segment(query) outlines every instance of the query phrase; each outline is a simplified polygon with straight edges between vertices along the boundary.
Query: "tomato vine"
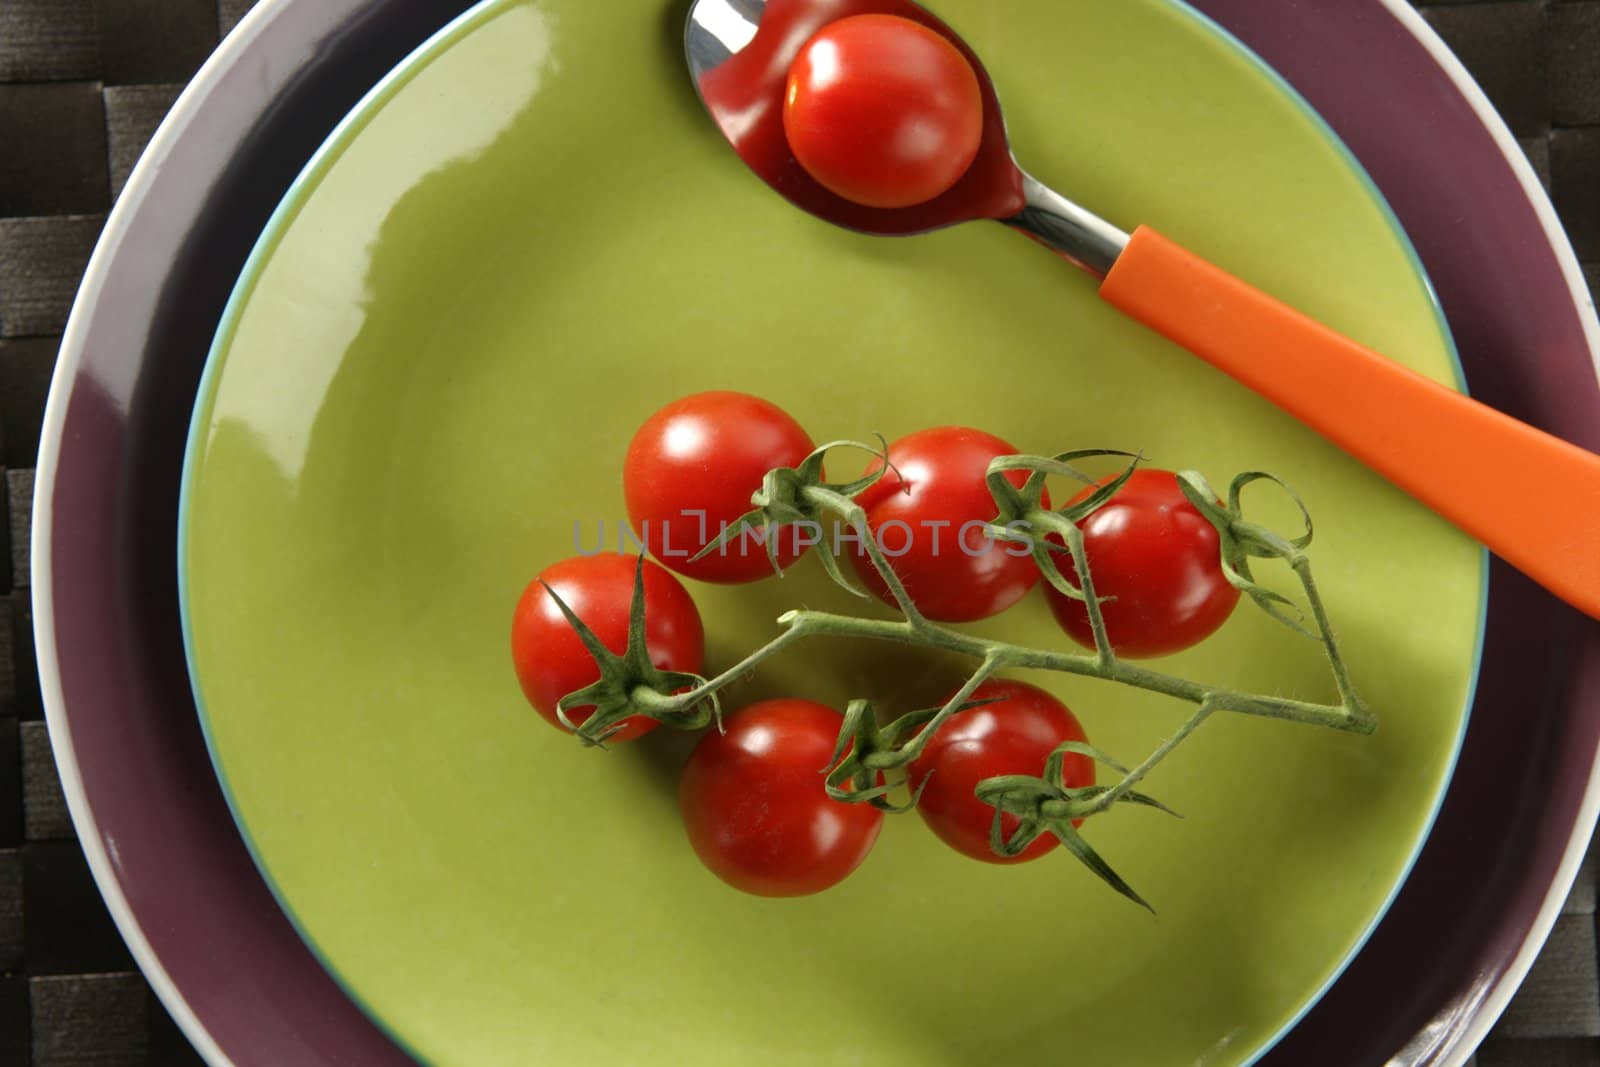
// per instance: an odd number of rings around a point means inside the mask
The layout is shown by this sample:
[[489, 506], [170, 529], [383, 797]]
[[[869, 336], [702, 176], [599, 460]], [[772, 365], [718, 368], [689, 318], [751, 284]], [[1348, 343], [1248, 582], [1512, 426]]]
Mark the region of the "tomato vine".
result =
[[[1361, 733], [1373, 732], [1377, 719], [1354, 688], [1305, 551], [1313, 538], [1309, 514], [1292, 489], [1272, 475], [1251, 471], [1234, 478], [1224, 499], [1194, 470], [1176, 475], [1184, 496], [1218, 532], [1222, 570], [1231, 584], [1274, 618], [1319, 644], [1329, 664], [1339, 700], [1327, 703], [1243, 691], [1162, 672], [1119, 657], [1109, 638], [1079, 524], [1113, 497], [1138, 467], [1138, 455], [1111, 450], [1078, 450], [1051, 456], [1001, 455], [989, 464], [986, 481], [997, 511], [986, 532], [996, 539], [1025, 545], [1054, 591], [1085, 606], [1094, 640], [1092, 652], [1066, 651], [1011, 644], [952, 629], [924, 616], [869, 531], [866, 513], [855, 497], [892, 469], [887, 449], [848, 441], [825, 444], [796, 466], [769, 470], [748, 511], [701, 551], [701, 557], [718, 550], [746, 530], [836, 518], [854, 531], [900, 613], [897, 619], [868, 618], [811, 609], [789, 611], [776, 620], [780, 630], [771, 640], [714, 677], [656, 671], [632, 643], [620, 657], [606, 650], [571, 611], [566, 615], [600, 665], [602, 679], [559, 702], [560, 718], [587, 745], [602, 745], [636, 715], [688, 730], [721, 723], [721, 690], [796, 642], [820, 636], [891, 642], [959, 654], [977, 662], [966, 681], [942, 706], [915, 711], [881, 725], [868, 701], [850, 703], [826, 777], [827, 792], [836, 799], [900, 811], [887, 795], [901, 783], [884, 777], [916, 760], [949, 717], [973, 705], [973, 695], [985, 681], [1006, 670], [1043, 670], [1097, 678], [1190, 702], [1195, 708], [1177, 732], [1131, 769], [1084, 742], [1068, 741], [1052, 752], [1039, 776], [1004, 775], [979, 782], [977, 796], [995, 809], [991, 845], [1000, 856], [1015, 856], [1047, 832], [1114, 889], [1148, 908], [1148, 904], [1091, 848], [1076, 824], [1122, 802], [1169, 810], [1135, 787], [1210, 716], [1223, 711]], [[1245, 517], [1243, 491], [1261, 481], [1287, 491], [1304, 519], [1304, 530], [1289, 538]], [[883, 460], [877, 471], [852, 482], [829, 483], [823, 472], [825, 454], [841, 447], [863, 448]], [[1085, 755], [1120, 775], [1114, 785], [1065, 786], [1061, 765], [1068, 754]], [[1262, 561], [1279, 561], [1297, 578], [1307, 611], [1258, 581], [1253, 570]], [[1091, 487], [1065, 506], [1049, 507], [1044, 483], [1050, 477], [1068, 477]], [[1094, 480], [1074, 464], [1100, 456], [1126, 461], [1116, 478]], [[830, 552], [821, 560], [833, 580], [856, 596], [868, 595], [847, 579]], [[634, 597], [632, 638], [642, 642], [644, 599]], [[597, 710], [580, 724], [571, 723], [564, 711], [584, 704]], [[1060, 553], [1069, 555], [1074, 583], [1056, 562]], [[1015, 831], [1002, 833], [1002, 816], [1015, 818]]]

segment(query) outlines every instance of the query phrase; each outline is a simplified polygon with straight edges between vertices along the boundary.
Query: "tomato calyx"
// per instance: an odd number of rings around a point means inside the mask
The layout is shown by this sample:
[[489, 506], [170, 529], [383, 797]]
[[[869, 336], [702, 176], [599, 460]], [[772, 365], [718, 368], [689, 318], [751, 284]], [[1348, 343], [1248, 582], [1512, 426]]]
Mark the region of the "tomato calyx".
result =
[[[1045, 579], [1065, 595], [1078, 600], [1087, 599], [1084, 590], [1065, 579], [1052, 557], [1071, 548], [1028, 533], [1041, 528], [1065, 536], [1069, 527], [1075, 525], [1112, 498], [1133, 474], [1142, 458], [1138, 453], [1107, 449], [1084, 449], [1061, 453], [1051, 457], [1019, 455], [997, 457], [989, 466], [985, 480], [1000, 512], [990, 531], [998, 538], [1028, 544]], [[1063, 475], [1095, 488], [1084, 498], [1051, 510], [1041, 503], [1048, 475]], [[1102, 483], [1072, 465], [1077, 460], [1115, 456], [1130, 461], [1117, 476]], [[1015, 487], [1005, 475], [1018, 469], [1029, 473], [1022, 487]]]
[[[775, 573], [781, 577], [777, 540], [762, 532], [787, 527], [811, 531], [819, 544], [822, 539], [822, 523], [828, 514], [850, 509], [852, 498], [873, 485], [895, 468], [889, 463], [887, 442], [879, 435], [877, 447], [856, 440], [831, 441], [818, 447], [796, 467], [780, 467], [767, 471], [760, 488], [751, 497], [752, 507], [691, 558], [691, 563], [721, 550], [742, 536], [761, 536]], [[882, 466], [854, 481], [837, 483], [827, 482], [824, 467], [828, 452], [843, 448], [860, 450], [882, 460]], [[853, 594], [864, 598], [870, 595], [845, 577], [834, 553], [825, 549], [819, 554], [830, 579]]]
[[[1004, 775], [982, 780], [975, 789], [978, 799], [996, 809], [991, 828], [991, 848], [1001, 856], [1017, 856], [1044, 833], [1053, 834], [1070, 853], [1117, 892], [1154, 913], [1154, 909], [1098, 853], [1079, 832], [1074, 824], [1117, 803], [1133, 803], [1177, 816], [1167, 805], [1131, 788], [1140, 772], [1130, 770], [1099, 750], [1083, 742], [1068, 741], [1053, 749], [1040, 776]], [[1064, 764], [1068, 754], [1080, 754], [1111, 767], [1125, 777], [1116, 785], [1069, 788], [1064, 785]], [[1020, 823], [1010, 837], [1005, 836], [1002, 819], [1008, 813]]]
[[[1182, 471], [1177, 474], [1179, 486], [1185, 496], [1219, 532], [1223, 573], [1234, 587], [1252, 598], [1262, 609], [1285, 625], [1309, 637], [1318, 637], [1305, 626], [1304, 614], [1286, 597], [1259, 584], [1251, 572], [1250, 559], [1280, 559], [1294, 569], [1306, 559], [1304, 550], [1311, 542], [1313, 534], [1312, 520], [1304, 502], [1291, 486], [1272, 474], [1256, 471], [1239, 474], [1231, 483], [1226, 503], [1221, 503], [1203, 475], [1196, 471]], [[1243, 517], [1241, 496], [1244, 488], [1257, 481], [1267, 481], [1285, 492], [1299, 511], [1303, 524], [1303, 532], [1290, 539]]]
[[[848, 803], [870, 803], [886, 812], [900, 813], [914, 809], [928, 778], [916, 788], [908, 802], [896, 805], [887, 796], [899, 783], [884, 781], [884, 772], [902, 769], [919, 755], [927, 739], [949, 714], [994, 703], [998, 698], [973, 700], [959, 700], [942, 707], [931, 707], [907, 713], [883, 725], [879, 725], [871, 703], [861, 699], [849, 702], [834, 753], [823, 770], [827, 773], [825, 787], [829, 797]], [[919, 731], [908, 741], [904, 738], [914, 730]]]
[[[1102, 605], [1113, 598], [1097, 596], [1086, 556], [1085, 541], [1080, 523], [1110, 500], [1132, 478], [1142, 459], [1141, 454], [1113, 449], [1079, 449], [1048, 456], [1001, 456], [991, 462], [986, 477], [988, 487], [1001, 513], [993, 530], [996, 537], [1025, 541], [1036, 566], [1051, 589], [1072, 601], [1083, 603], [1091, 627], [1096, 662], [1106, 670], [1116, 661], [1103, 616]], [[1045, 480], [1051, 475], [1068, 477], [1090, 486], [1088, 491], [1056, 509], [1044, 503]], [[1073, 465], [1077, 460], [1116, 457], [1127, 461], [1120, 473], [1100, 482]], [[1056, 562], [1056, 555], [1069, 553], [1076, 582], [1068, 579]], [[1020, 470], [1029, 473], [1020, 489], [1006, 476]]]
[[[1177, 816], [1168, 806], [1133, 787], [1214, 709], [1204, 702], [1194, 718], [1140, 767], [1132, 770], [1085, 742], [1065, 741], [1051, 752], [1040, 775], [997, 775], [978, 782], [975, 792], [979, 801], [995, 809], [989, 846], [998, 856], [1017, 857], [1045, 832], [1055, 835], [1073, 856], [1122, 895], [1148, 909], [1154, 910], [1082, 837], [1077, 824], [1120, 803], [1132, 803]], [[886, 773], [902, 769], [919, 757], [928, 741], [951, 715], [1003, 701], [1005, 697], [969, 698], [980, 682], [974, 679], [943, 706], [918, 709], [880, 726], [868, 700], [854, 700], [848, 706], [834, 751], [825, 769], [827, 796], [846, 803], [868, 803], [893, 815], [914, 809], [937, 771], [924, 775], [905, 804], [896, 804], [888, 797], [902, 782], [885, 780]], [[1123, 777], [1115, 785], [1066, 786], [1065, 764], [1068, 754], [1082, 755], [1113, 768]], [[1016, 817], [1018, 826], [1008, 837], [1002, 828], [1005, 815]]]
[[[1191, 720], [1139, 767], [1132, 770], [1087, 743], [1068, 740], [1053, 750], [1039, 776], [1012, 774], [985, 778], [976, 785], [976, 798], [995, 809], [989, 846], [998, 856], [1017, 857], [1044, 833], [1054, 834], [1076, 858], [1119, 893], [1154, 911], [1078, 833], [1077, 824], [1120, 803], [1132, 803], [1177, 815], [1160, 801], [1135, 789], [1138, 782], [1216, 708], [1204, 700]], [[914, 788], [908, 802], [897, 805], [888, 797], [902, 782], [885, 780], [885, 773], [900, 770], [919, 758], [932, 738], [953, 714], [1005, 701], [1006, 697], [972, 697], [992, 671], [982, 666], [946, 704], [910, 712], [880, 726], [869, 701], [856, 699], [848, 706], [835, 748], [825, 770], [825, 791], [833, 799], [849, 803], [869, 803], [890, 814], [914, 810], [936, 772], [927, 773]], [[1082, 755], [1113, 768], [1123, 777], [1115, 785], [1066, 786], [1065, 761], [1069, 754]], [[1002, 829], [1005, 815], [1018, 819], [1017, 829], [1008, 837]]]
[[[612, 652], [548, 584], [541, 583], [581, 641], [601, 673], [596, 682], [563, 696], [556, 704], [557, 720], [588, 746], [605, 747], [604, 742], [623, 728], [625, 720], [641, 715], [679, 729], [696, 729], [721, 720], [720, 697], [713, 691], [687, 705], [672, 695], [704, 686], [707, 679], [694, 673], [659, 669], [651, 660], [646, 638], [644, 556], [640, 556], [636, 565], [626, 649], [620, 655]], [[575, 724], [568, 715], [569, 710], [593, 705], [594, 712], [580, 724]]]
[[[1067, 598], [1085, 603], [1095, 637], [1096, 658], [1104, 665], [1114, 658], [1099, 606], [1111, 598], [1097, 597], [1087, 562], [1080, 522], [1113, 498], [1132, 476], [1143, 458], [1139, 453], [1110, 449], [1079, 449], [1044, 457], [1019, 455], [997, 457], [990, 465], [985, 479], [1001, 513], [992, 530], [996, 537], [1026, 543], [1045, 581]], [[1049, 475], [1066, 476], [1092, 487], [1086, 495], [1054, 510], [1043, 505], [1044, 483]], [[1128, 460], [1124, 468], [1112, 479], [1100, 482], [1072, 465], [1079, 460], [1114, 457]], [[1079, 581], [1076, 585], [1062, 573], [1054, 557], [1069, 552]], [[1005, 475], [1020, 470], [1029, 472], [1022, 488], [1015, 487]]]
[[[1054, 834], [1072, 855], [1123, 896], [1154, 912], [1151, 907], [1078, 832], [1078, 823], [1119, 803], [1130, 803], [1177, 815], [1167, 806], [1134, 786], [1215, 709], [1205, 701], [1190, 722], [1141, 766], [1132, 770], [1086, 742], [1066, 741], [1052, 751], [1040, 775], [996, 775], [977, 783], [976, 798], [995, 809], [989, 846], [998, 857], [1017, 857], [1044, 833]], [[1006, 700], [1006, 696], [973, 697], [991, 671], [981, 667], [945, 705], [914, 710], [880, 726], [869, 701], [856, 699], [848, 705], [833, 753], [824, 769], [827, 796], [846, 803], [867, 803], [894, 815], [915, 809], [937, 771], [924, 774], [905, 803], [897, 804], [888, 797], [903, 781], [886, 781], [886, 773], [903, 769], [920, 757], [931, 739], [952, 715]], [[1065, 762], [1069, 754], [1081, 755], [1111, 767], [1123, 777], [1115, 785], [1066, 786]], [[1016, 830], [1007, 837], [1002, 824], [1008, 814], [1017, 820]]]

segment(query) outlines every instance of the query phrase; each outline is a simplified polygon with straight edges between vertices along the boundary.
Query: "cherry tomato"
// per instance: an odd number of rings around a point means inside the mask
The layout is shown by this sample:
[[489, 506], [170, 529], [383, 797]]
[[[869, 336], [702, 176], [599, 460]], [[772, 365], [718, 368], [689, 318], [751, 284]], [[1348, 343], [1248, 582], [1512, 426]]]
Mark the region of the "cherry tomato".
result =
[[[600, 669], [541, 582], [547, 583], [608, 649], [621, 655], [626, 649], [637, 556], [604, 553], [591, 556], [570, 558], [546, 568], [523, 592], [515, 611], [510, 634], [514, 669], [527, 699], [546, 720], [559, 727], [555, 704], [563, 697], [600, 679]], [[700, 673], [704, 648], [703, 626], [691, 597], [675, 577], [647, 559], [643, 567], [647, 645], [653, 665], [664, 670]], [[612, 740], [629, 741], [655, 728], [659, 723], [644, 716], [627, 719]], [[571, 709], [567, 716], [579, 726], [592, 712], [592, 706]]]
[[[1065, 741], [1086, 742], [1085, 730], [1067, 707], [1045, 691], [1018, 681], [990, 680], [977, 687], [971, 699], [998, 699], [993, 703], [955, 713], [938, 730], [920, 756], [908, 766], [908, 780], [913, 790], [924, 783], [917, 809], [929, 827], [951, 848], [976, 859], [999, 864], [1019, 863], [1040, 857], [1059, 843], [1053, 835], [1044, 833], [1015, 857], [1002, 856], [992, 849], [991, 830], [995, 809], [977, 798], [974, 791], [981, 780], [1000, 775], [1041, 775], [1052, 751]], [[1086, 756], [1070, 753], [1063, 763], [1063, 784], [1070, 789], [1094, 784], [1094, 763]], [[1008, 837], [1016, 831], [1019, 819], [1010, 814], [1002, 814], [1002, 832]]]
[[[1000, 438], [978, 430], [956, 427], [939, 427], [913, 433], [893, 443], [888, 450], [892, 469], [855, 499], [866, 510], [869, 528], [917, 607], [929, 618], [938, 621], [972, 621], [998, 614], [1022, 598], [1041, 577], [1025, 546], [992, 539], [983, 527], [999, 513], [985, 480], [988, 464], [997, 456], [1015, 454], [1017, 450]], [[853, 563], [863, 583], [888, 604], [894, 601], [862, 545], [855, 545]], [[1021, 486], [1027, 475], [1019, 471], [1007, 475], [1012, 484]]]
[[878, 837], [883, 812], [868, 803], [848, 804], [826, 796], [823, 770], [830, 762], [843, 717], [831, 708], [807, 700], [784, 698], [756, 703], [725, 719], [725, 733], [707, 732], [683, 769], [678, 792], [680, 808], [691, 845], [704, 864], [728, 885], [752, 894], [774, 897], [808, 895], [836, 885], [860, 866]]
[[[664, 565], [685, 576], [712, 582], [737, 583], [773, 575], [765, 543], [753, 534], [742, 535], [694, 563], [692, 557], [751, 509], [751, 498], [770, 469], [797, 466], [815, 449], [811, 438], [792, 417], [765, 399], [737, 392], [715, 390], [684, 397], [655, 412], [634, 435], [626, 454], [623, 482], [626, 505], [635, 531], [650, 553]], [[779, 565], [785, 568], [805, 552], [808, 540], [793, 526], [780, 526], [763, 532], [777, 540]]]
[[[1222, 573], [1217, 530], [1187, 501], [1172, 471], [1145, 469], [1137, 470], [1112, 499], [1090, 514], [1082, 523], [1087, 560], [1098, 597], [1115, 597], [1101, 605], [1109, 641], [1117, 654], [1131, 658], [1155, 657], [1189, 648], [1213, 633], [1227, 620], [1240, 596]], [[1065, 597], [1046, 584], [1050, 608], [1061, 627], [1080, 644], [1093, 648], [1093, 634], [1085, 603]], [[1077, 580], [1069, 556], [1060, 553], [1056, 558], [1066, 578]]]
[[849, 201], [875, 208], [900, 208], [926, 202], [945, 192], [967, 171], [977, 153], [983, 131], [983, 100], [977, 75], [962, 53], [944, 37], [918, 22], [892, 15], [862, 14], [830, 22], [805, 43], [790, 67], [783, 113], [784, 132], [797, 162], [823, 186]]

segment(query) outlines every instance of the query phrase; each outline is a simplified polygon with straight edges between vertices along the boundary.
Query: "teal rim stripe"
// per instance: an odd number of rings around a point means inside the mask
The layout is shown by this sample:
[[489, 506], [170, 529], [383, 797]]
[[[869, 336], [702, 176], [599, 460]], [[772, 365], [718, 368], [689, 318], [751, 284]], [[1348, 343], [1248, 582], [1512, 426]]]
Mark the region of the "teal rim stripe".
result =
[[[1362, 950], [1391, 909], [1403, 886], [1408, 880], [1433, 829], [1457, 767], [1477, 696], [1486, 639], [1489, 584], [1489, 552], [1480, 548], [1480, 576], [1476, 633], [1468, 687], [1458, 730], [1435, 796], [1412, 850], [1392, 888], [1366, 928], [1323, 983], [1281, 1029], [1245, 1060], [1242, 1067], [1253, 1065], [1276, 1047], [1328, 992]], [[1166, 0], [1170, 4], [1229, 44], [1293, 102], [1339, 153], [1350, 170], [1359, 178], [1402, 248], [1427, 299], [1448, 352], [1457, 388], [1465, 394], [1468, 390], [1459, 351], [1435, 289], [1410, 238], [1385, 196], [1359, 159], [1297, 89], [1263, 59], [1224, 27], [1185, 0]]]

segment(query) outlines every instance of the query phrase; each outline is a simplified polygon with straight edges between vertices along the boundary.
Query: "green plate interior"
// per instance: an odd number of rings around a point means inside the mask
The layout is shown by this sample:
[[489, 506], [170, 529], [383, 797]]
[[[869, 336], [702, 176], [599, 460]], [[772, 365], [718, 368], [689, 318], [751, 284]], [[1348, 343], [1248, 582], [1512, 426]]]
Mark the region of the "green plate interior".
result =
[[[606, 1063], [1236, 1063], [1252, 1058], [1315, 998], [1380, 916], [1429, 825], [1462, 732], [1479, 647], [1482, 550], [1241, 388], [1098, 303], [1089, 280], [992, 224], [893, 241], [844, 233], [791, 208], [745, 171], [698, 107], [679, 57], [682, 3], [494, 0], [457, 23], [378, 89], [331, 141], [282, 207], [240, 283], [207, 373], [186, 471], [181, 568], [192, 669], [217, 770], [262, 871], [314, 951], [372, 1016], [420, 1059], [443, 1064]], [[1294, 482], [1320, 522], [1313, 558], [1358, 682], [1383, 719], [1370, 739], [1240, 717], [1211, 721], [1148, 782], [1185, 820], [1119, 809], [1091, 826], [1092, 841], [1160, 910], [1156, 919], [1110, 893], [1062, 854], [1015, 869], [976, 864], [942, 848], [914, 816], [890, 821], [864, 868], [835, 891], [796, 901], [744, 898], [703, 871], [682, 838], [672, 791], [685, 740], [658, 735], [608, 754], [579, 749], [525, 707], [508, 663], [510, 608], [533, 573], [624, 518], [618, 466], [633, 427], [667, 398], [706, 388], [746, 389], [780, 401], [821, 440], [959, 422], [991, 429], [1031, 452], [1115, 446], [1226, 479], [1262, 466]], [[1018, 153], [1030, 170], [1120, 223], [1148, 222], [1359, 339], [1442, 381], [1455, 382], [1451, 346], [1408, 246], [1358, 167], [1298, 100], [1216, 28], [1165, 0], [1041, 0], [1011, 7], [943, 0], [939, 12], [968, 37], [995, 76]], [[783, 692], [836, 703], [864, 695], [901, 710], [943, 694], [960, 665], [890, 648], [812, 644], [790, 652], [736, 692], [734, 703]], [[1219, 636], [1164, 666], [1265, 691], [1331, 697], [1319, 650], [1245, 605]], [[851, 606], [809, 559], [784, 581], [734, 589], [697, 586], [713, 670], [769, 636], [778, 613], [797, 604]], [[1072, 704], [1101, 748], [1137, 761], [1181, 721], [1181, 705], [1093, 681], [1034, 676]], [[986, 629], [1030, 644], [1060, 641], [1037, 594]]]

